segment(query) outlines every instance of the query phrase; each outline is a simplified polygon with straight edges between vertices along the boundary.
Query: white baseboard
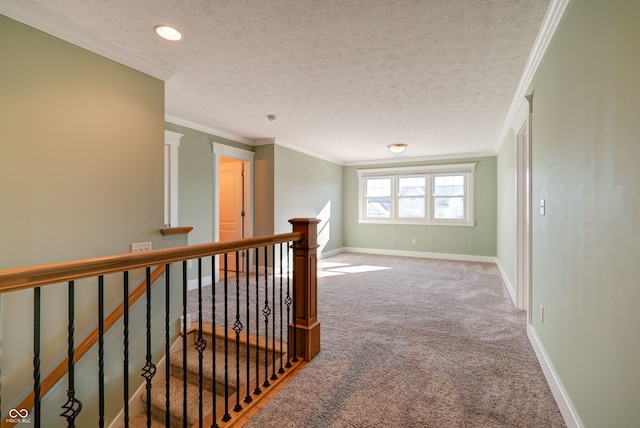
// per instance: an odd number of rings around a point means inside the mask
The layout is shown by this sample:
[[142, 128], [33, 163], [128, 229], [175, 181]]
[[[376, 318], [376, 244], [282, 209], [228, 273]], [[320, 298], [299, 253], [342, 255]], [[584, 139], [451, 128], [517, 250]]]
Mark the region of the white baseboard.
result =
[[496, 263], [496, 258], [491, 256], [485, 256], [461, 254], [425, 252], [400, 250], [363, 248], [353, 247], [343, 247], [342, 252], [350, 252], [370, 254], [411, 257], [447, 260], [462, 261], [479, 262]]
[[527, 334], [530, 342], [534, 350], [553, 395], [561, 413], [568, 428], [582, 428], [583, 425], [571, 401], [545, 351], [535, 331], [531, 325], [527, 325]]
[[345, 251], [344, 247], [341, 247], [341, 248], [324, 252], [322, 252], [318, 255], [318, 259], [322, 260], [323, 259], [335, 256], [341, 253], [345, 252]]
[[[195, 279], [189, 280], [187, 284], [188, 291], [194, 290], [198, 288], [198, 280], [197, 278]], [[204, 276], [202, 279], [202, 286], [208, 286], [212, 284], [212, 277], [213, 276], [209, 275], [208, 276]]]
[[501, 264], [499, 259], [496, 258], [495, 262], [498, 269], [500, 273], [506, 288], [511, 298], [512, 302], [516, 308], [518, 307], [516, 294], [515, 289], [512, 285], [508, 277]]

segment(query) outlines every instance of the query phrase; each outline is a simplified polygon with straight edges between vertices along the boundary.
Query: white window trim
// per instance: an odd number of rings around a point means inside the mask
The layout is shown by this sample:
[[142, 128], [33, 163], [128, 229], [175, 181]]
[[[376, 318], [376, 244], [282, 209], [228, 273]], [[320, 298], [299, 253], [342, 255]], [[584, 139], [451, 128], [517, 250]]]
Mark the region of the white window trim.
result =
[[[386, 168], [364, 169], [357, 170], [358, 178], [358, 222], [366, 224], [397, 224], [420, 225], [465, 226], [475, 226], [474, 207], [474, 199], [475, 191], [474, 180], [476, 163], [465, 163], [463, 164], [449, 164]], [[365, 204], [366, 198], [366, 178], [392, 178], [392, 195], [391, 199], [392, 215], [396, 213], [397, 186], [396, 182], [398, 177], [422, 175], [427, 175], [427, 212], [425, 218], [415, 219], [400, 218], [378, 219], [372, 219], [366, 218], [366, 208]], [[461, 173], [466, 175], [465, 198], [465, 220], [445, 219], [437, 219], [433, 218], [434, 209], [433, 205], [432, 182], [433, 175]]]

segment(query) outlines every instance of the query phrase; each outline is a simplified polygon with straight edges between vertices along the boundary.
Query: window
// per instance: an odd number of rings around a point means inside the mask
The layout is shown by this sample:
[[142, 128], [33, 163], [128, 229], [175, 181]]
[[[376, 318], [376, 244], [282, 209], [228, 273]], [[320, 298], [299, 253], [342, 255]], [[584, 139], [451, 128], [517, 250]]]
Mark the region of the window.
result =
[[468, 164], [434, 165], [415, 167], [358, 170], [359, 182], [359, 223], [429, 224], [471, 226], [475, 224], [473, 214], [473, 190], [475, 163]]
[[373, 178], [366, 181], [366, 216], [369, 218], [390, 218], [391, 210], [391, 178]]
[[398, 218], [426, 218], [426, 176], [416, 176], [414, 177], [398, 177]]
[[434, 218], [439, 219], [465, 219], [465, 175], [459, 174], [454, 175], [441, 175], [433, 176], [433, 194]]

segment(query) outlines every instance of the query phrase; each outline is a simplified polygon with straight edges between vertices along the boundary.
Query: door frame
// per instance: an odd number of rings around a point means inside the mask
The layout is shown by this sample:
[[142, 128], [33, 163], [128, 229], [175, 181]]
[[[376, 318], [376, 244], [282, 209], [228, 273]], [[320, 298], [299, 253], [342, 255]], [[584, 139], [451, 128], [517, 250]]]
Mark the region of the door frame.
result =
[[519, 309], [527, 311], [527, 322], [531, 324], [531, 310], [530, 306], [531, 298], [531, 224], [531, 131], [530, 123], [531, 119], [529, 114], [525, 119], [516, 136], [516, 264], [516, 305]]
[[[214, 142], [212, 143], [213, 153], [213, 219], [212, 217], [213, 242], [219, 242], [220, 238], [219, 222], [220, 214], [220, 159], [221, 157], [239, 160], [244, 162], [244, 200], [243, 202], [245, 213], [243, 220], [244, 226], [245, 237], [253, 237], [253, 200], [254, 152]], [[219, 279], [219, 273], [217, 269], [214, 273], [216, 283]], [[216, 265], [219, 266], [218, 256], [216, 256]]]

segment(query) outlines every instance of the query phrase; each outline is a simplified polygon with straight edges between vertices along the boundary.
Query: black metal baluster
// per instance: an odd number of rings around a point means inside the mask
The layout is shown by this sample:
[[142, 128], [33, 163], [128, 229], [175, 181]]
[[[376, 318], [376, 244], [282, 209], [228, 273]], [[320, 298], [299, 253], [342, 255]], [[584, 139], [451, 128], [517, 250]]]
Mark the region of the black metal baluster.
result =
[[75, 396], [74, 343], [74, 304], [74, 281], [70, 281], [68, 285], [68, 379], [67, 402], [61, 407], [65, 411], [59, 415], [67, 419], [67, 424], [68, 428], [75, 428], [75, 419], [82, 409], [82, 404]]
[[296, 304], [297, 306], [296, 291], [296, 243], [293, 247], [292, 270], [292, 283], [293, 307], [293, 311], [292, 315], [293, 321], [293, 355], [292, 362], [298, 362], [297, 353], [296, 343], [297, 333], [297, 327], [296, 323], [297, 317]]
[[187, 326], [187, 294], [188, 290], [187, 271], [187, 261], [183, 259], [182, 266], [183, 279], [182, 283], [183, 295], [183, 333], [182, 338], [183, 344], [182, 355], [183, 363], [182, 361], [183, 373], [183, 428], [188, 428], [187, 407], [187, 342], [187, 333], [189, 326]]
[[[292, 301], [290, 293], [290, 285], [291, 269], [292, 263], [290, 257], [290, 247], [291, 246], [287, 245], [287, 289], [285, 301], [285, 304], [287, 308], [287, 343], [289, 348], [292, 340], [291, 336], [290, 319], [290, 312]], [[287, 361], [284, 367], [290, 368], [291, 366], [290, 358], [291, 358], [290, 351], [287, 354]]]
[[146, 382], [146, 406], [147, 428], [151, 428], [151, 405], [152, 379], [156, 372], [156, 366], [152, 363], [151, 344], [151, 267], [146, 267], [146, 291], [145, 289], [146, 296], [146, 363], [142, 370], [141, 376], [145, 378]]
[[280, 323], [280, 367], [278, 371], [282, 375], [285, 371], [283, 365], [283, 344], [284, 340], [283, 331], [283, 245], [281, 242], [279, 245], [280, 267], [279, 295], [279, 301]]
[[215, 296], [216, 292], [216, 286], [215, 279], [217, 270], [216, 263], [216, 256], [212, 256], [212, 291], [211, 289], [212, 297], [212, 348], [212, 362], [213, 384], [212, 417], [213, 423], [211, 428], [219, 428], [217, 421], [217, 384], [215, 380], [216, 378], [216, 339], [215, 335], [216, 311], [216, 300]]
[[236, 344], [235, 348], [236, 352], [236, 403], [234, 409], [237, 412], [241, 411], [243, 407], [240, 403], [240, 333], [243, 329], [243, 326], [240, 320], [240, 269], [239, 262], [240, 256], [239, 251], [236, 251], [235, 256], [236, 282], [236, 317], [233, 328], [236, 334], [235, 336]]
[[123, 322], [124, 326], [123, 337], [124, 335], [123, 344], [124, 348], [123, 375], [124, 390], [123, 394], [124, 402], [124, 420], [125, 428], [129, 428], [129, 347], [129, 300], [128, 302], [129, 294], [129, 272], [125, 271], [123, 274]]
[[[198, 338], [196, 344], [196, 349], [198, 353], [199, 383], [199, 427], [202, 428], [203, 418], [203, 353], [206, 348], [207, 342], [202, 336], [202, 259], [198, 257]], [[214, 383], [215, 381], [215, 375], [214, 377]]]
[[170, 264], [166, 264], [165, 267], [165, 362], [165, 425], [170, 426], [171, 419], [170, 392], [170, 382], [171, 374], [170, 353], [170, 306]]
[[230, 421], [231, 417], [229, 411], [229, 384], [228, 361], [228, 253], [224, 253], [224, 258], [224, 356], [224, 379], [225, 377], [224, 393], [225, 413], [221, 419], [225, 422]]
[[250, 252], [249, 250], [245, 250], [245, 260], [246, 264], [245, 269], [246, 297], [246, 323], [247, 327], [246, 336], [246, 388], [247, 394], [244, 400], [245, 403], [250, 403], [252, 399], [250, 391], [250, 325], [250, 276], [249, 272], [250, 268], [249, 256]]
[[[256, 266], [255, 275], [255, 286], [256, 296], [255, 305], [256, 337], [256, 341], [257, 345], [259, 345], [259, 324], [260, 320], [259, 309], [259, 249], [255, 247], [255, 262]], [[256, 374], [255, 378], [256, 382], [256, 387], [253, 394], [258, 395], [262, 393], [259, 383], [259, 346], [257, 346], [255, 352], [256, 358], [256, 362], [255, 366], [256, 370]]]
[[272, 316], [272, 371], [271, 380], [275, 380], [279, 377], [276, 374], [276, 324], [275, 320], [276, 316], [276, 290], [275, 283], [276, 271], [275, 262], [276, 258], [275, 245], [272, 245], [272, 303], [273, 307]]
[[41, 394], [40, 365], [41, 319], [41, 287], [34, 288], [34, 315], [33, 338], [34, 347], [33, 364], [34, 390], [34, 421], [37, 428], [41, 427]]
[[269, 353], [268, 349], [269, 341], [269, 317], [271, 313], [271, 309], [269, 306], [268, 281], [268, 247], [266, 246], [264, 247], [265, 269], [265, 273], [264, 277], [265, 281], [265, 285], [264, 289], [265, 295], [265, 305], [262, 312], [264, 317], [265, 329], [265, 379], [263, 383], [263, 387], [267, 387], [271, 385], [268, 378], [268, 359]]
[[98, 361], [99, 391], [99, 427], [104, 428], [105, 395], [104, 372], [104, 278], [101, 274], [98, 278]]

